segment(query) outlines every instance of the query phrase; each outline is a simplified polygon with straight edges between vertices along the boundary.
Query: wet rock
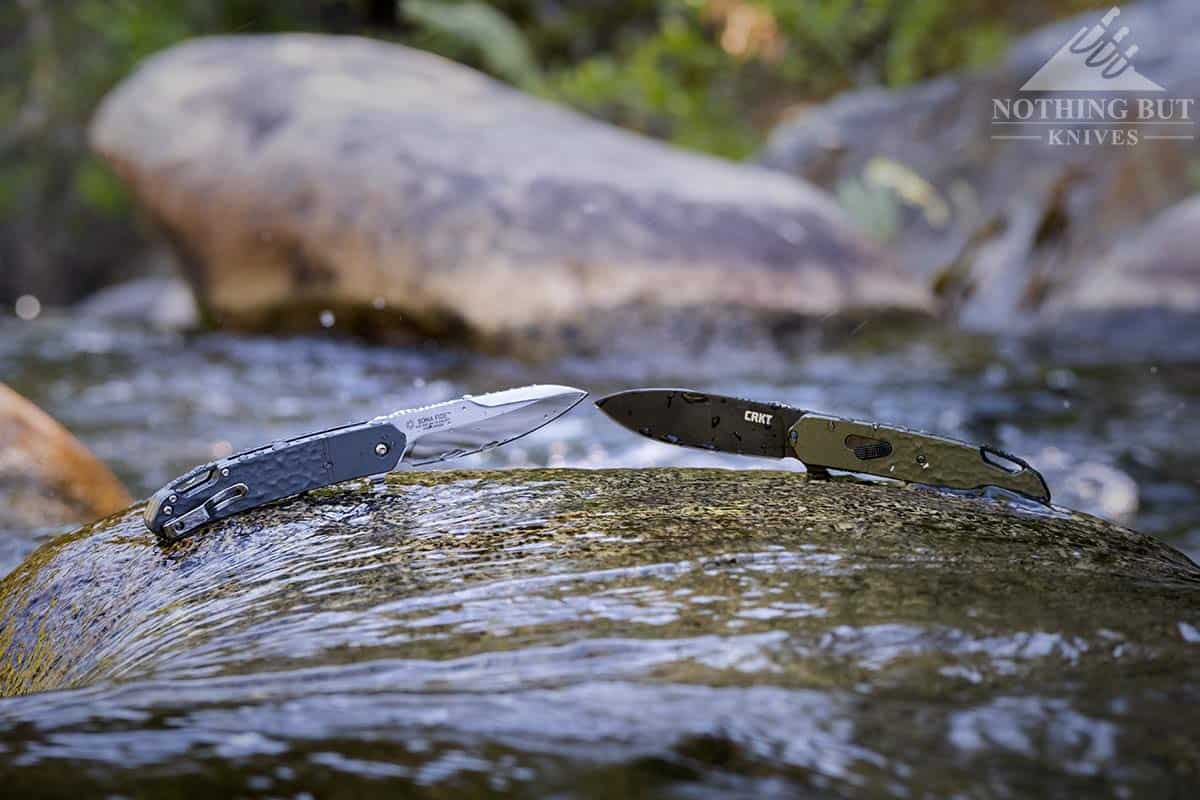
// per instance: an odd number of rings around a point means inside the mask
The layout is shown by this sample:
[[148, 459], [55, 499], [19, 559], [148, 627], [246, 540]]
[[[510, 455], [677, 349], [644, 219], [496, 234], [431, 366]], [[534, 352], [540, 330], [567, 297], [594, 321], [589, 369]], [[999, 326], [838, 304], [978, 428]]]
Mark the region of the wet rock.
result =
[[116, 477], [72, 435], [51, 418], [8, 387], [0, 383], [0, 537], [48, 526], [75, 525], [119, 511], [131, 502], [131, 498]]
[[[1024, 786], [1032, 769], [1045, 790], [1070, 796], [1099, 783], [1155, 793], [1195, 777], [1194, 720], [1168, 709], [1195, 700], [1200, 680], [1192, 634], [1200, 623], [1200, 568], [1155, 539], [1086, 516], [879, 484], [810, 481], [793, 473], [706, 470], [408, 472], [376, 485], [350, 483], [224, 521], [171, 548], [161, 549], [143, 528], [138, 507], [43, 546], [0, 585], [0, 685], [4, 694], [50, 693], [4, 701], [0, 732], [96, 755], [89, 779], [113, 787], [132, 774], [244, 783], [285, 764], [301, 785], [337, 774], [343, 788], [387, 775], [396, 782], [461, 788], [478, 774], [518, 781], [532, 792], [596, 781], [603, 785], [721, 787], [735, 774], [753, 789], [821, 789], [834, 794], [964, 794]], [[0, 751], [0, 766], [27, 780], [64, 757], [51, 748], [14, 745]]]
[[[870, 90], [846, 94], [775, 131], [760, 161], [840, 192], [866, 226], [875, 225], [909, 270], [935, 288], [946, 307], [971, 325], [1008, 330], [1050, 305], [1085, 303], [1106, 310], [1124, 308], [1134, 302], [1192, 312], [1200, 311], [1200, 273], [1175, 271], [1163, 287], [1140, 284], [1134, 274], [1095, 270], [1096, 262], [1127, 258], [1130, 239], [1151, 247], [1187, 252], [1195, 249], [1195, 227], [1147, 225], [1159, 212], [1195, 192], [1196, 140], [1151, 137], [1196, 135], [1196, 125], [1141, 127], [1136, 145], [1049, 145], [1049, 131], [1067, 131], [1082, 136], [1113, 127], [1101, 125], [993, 125], [995, 100], [1080, 97], [1076, 94], [1021, 92], [1022, 87], [1073, 35], [1100, 22], [1101, 12], [1091, 12], [1025, 36], [1014, 45], [1002, 66], [987, 72], [945, 77], [902, 91]], [[1200, 32], [1200, 6], [1189, 0], [1158, 0], [1123, 7], [1110, 29], [1129, 28], [1121, 48], [1137, 43], [1136, 70], [1164, 87], [1165, 93], [1122, 95], [1136, 116], [1138, 98], [1196, 98], [1200, 93], [1200, 51], [1193, 45]], [[992, 138], [996, 136], [1035, 135], [1036, 141]], [[1190, 120], [1198, 119], [1193, 101]]]
[[194, 329], [199, 325], [199, 314], [191, 288], [183, 279], [176, 277], [152, 276], [122, 283], [101, 290], [89, 296], [74, 308], [78, 313], [88, 318], [120, 323], [141, 323], [163, 331], [184, 331]]
[[397, 329], [495, 344], [530, 339], [547, 330], [605, 328], [608, 334], [628, 326], [627, 314], [614, 323], [610, 312], [681, 310], [715, 320], [742, 312], [752, 317], [810, 318], [838, 312], [927, 311], [930, 295], [849, 227], [826, 194], [777, 172], [686, 153], [526, 96], [434, 55], [376, 41], [303, 35], [198, 39], [154, 57], [106, 98], [92, 124], [91, 142], [169, 235], [202, 302], [223, 325], [269, 329], [328, 326], [358, 330]]

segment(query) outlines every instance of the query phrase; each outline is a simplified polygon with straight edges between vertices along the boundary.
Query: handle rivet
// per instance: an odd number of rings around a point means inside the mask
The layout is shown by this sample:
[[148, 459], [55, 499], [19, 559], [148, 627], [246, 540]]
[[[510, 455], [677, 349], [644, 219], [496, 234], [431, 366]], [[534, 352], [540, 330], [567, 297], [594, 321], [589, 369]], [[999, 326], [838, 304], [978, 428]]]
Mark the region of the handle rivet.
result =
[[228, 468], [223, 468], [221, 471], [221, 475], [224, 477], [228, 477], [230, 473]]
[[168, 503], [173, 503], [177, 501], [177, 495], [173, 494], [171, 494], [168, 498]]
[[173, 507], [169, 505], [163, 507], [162, 511], [164, 515], [173, 515]]
[[388, 445], [383, 442], [379, 442], [375, 447], [375, 452], [377, 456], [382, 457], [387, 455], [390, 449]]
[[794, 444], [798, 439], [798, 431], [793, 430], [789, 432], [789, 441]]

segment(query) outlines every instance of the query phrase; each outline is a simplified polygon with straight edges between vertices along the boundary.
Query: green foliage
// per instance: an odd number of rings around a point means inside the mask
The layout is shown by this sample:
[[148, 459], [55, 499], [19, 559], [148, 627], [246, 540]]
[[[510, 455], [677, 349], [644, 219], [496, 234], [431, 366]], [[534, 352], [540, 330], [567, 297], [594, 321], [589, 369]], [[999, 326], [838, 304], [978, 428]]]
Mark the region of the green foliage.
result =
[[941, 0], [937, 2], [907, 4], [897, 16], [890, 32], [882, 78], [886, 85], [901, 86], [959, 66], [985, 66], [1000, 56], [1008, 43], [1008, 31], [1005, 26], [986, 19], [981, 20], [968, 17], [964, 25], [963, 5]]
[[0, 217], [15, 214], [23, 207], [25, 198], [29, 196], [29, 190], [34, 181], [34, 169], [32, 164], [28, 162], [9, 162], [0, 164]]
[[96, 65], [102, 67], [106, 77], [113, 78], [127, 74], [141, 60], [150, 54], [188, 37], [193, 28], [185, 12], [186, 3], [175, 0], [160, 0], [156, 3], [149, 3], [142, 0], [78, 0], [74, 21], [83, 37], [94, 37], [102, 49]]
[[423, 35], [418, 37], [427, 49], [434, 50], [456, 60], [463, 61], [478, 59], [482, 68], [521, 87], [532, 89], [540, 82], [540, 72], [527, 41], [515, 24], [500, 12], [480, 2], [444, 3], [427, 0], [403, 0], [402, 6], [405, 16], [416, 24]]
[[732, 157], [749, 155], [759, 139], [721, 83], [722, 72], [737, 68], [728, 55], [705, 40], [700, 31], [681, 16], [671, 16], [664, 20], [657, 35], [639, 41], [621, 62], [606, 55], [589, 59], [577, 67], [558, 71], [549, 78], [545, 91], [547, 97], [571, 105], [620, 125], [673, 141], [680, 145]]
[[117, 217], [127, 214], [130, 210], [129, 198], [122, 185], [113, 173], [94, 156], [87, 156], [75, 171], [73, 190], [87, 208], [110, 216]]
[[[766, 132], [793, 107], [862, 85], [902, 86], [955, 68], [986, 66], [1001, 57], [1013, 34], [1063, 12], [1104, 4], [1105, 0], [1067, 0], [1033, 5], [1000, 3], [996, 0], [660, 0], [649, 10], [639, 4], [636, 13], [621, 20], [619, 29], [598, 35], [610, 46], [572, 62], [558, 63], [558, 49], [539, 51], [540, 19], [535, 17], [524, 30], [532, 39], [539, 62], [548, 66], [542, 94], [599, 117], [689, 147], [732, 157], [743, 157], [759, 147]], [[566, 2], [555, 8], [582, 31], [591, 20], [586, 2]], [[497, 4], [515, 14], [528, 13], [524, 3], [504, 2]]]

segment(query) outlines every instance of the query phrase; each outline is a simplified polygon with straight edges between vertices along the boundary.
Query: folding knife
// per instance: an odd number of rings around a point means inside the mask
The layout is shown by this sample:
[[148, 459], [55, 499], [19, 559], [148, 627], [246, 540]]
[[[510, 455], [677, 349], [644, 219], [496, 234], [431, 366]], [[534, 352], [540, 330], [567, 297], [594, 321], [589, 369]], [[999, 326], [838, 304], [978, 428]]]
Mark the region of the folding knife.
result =
[[1041, 474], [1023, 460], [986, 445], [981, 446], [908, 429], [826, 415], [774, 403], [764, 403], [679, 389], [643, 389], [614, 393], [595, 402], [612, 420], [642, 435], [671, 444], [744, 455], [779, 458], [794, 457], [804, 463], [809, 472], [825, 477], [828, 468], [956, 489], [978, 489], [991, 486], [1007, 489], [1048, 505], [1051, 494]]
[[149, 499], [144, 516], [146, 526], [164, 542], [175, 541], [208, 523], [280, 499], [342, 481], [388, 472], [402, 465], [421, 466], [497, 447], [537, 430], [569, 411], [588, 394], [568, 386], [540, 385], [506, 390], [398, 412], [363, 422], [276, 442], [200, 466], [161, 488]]

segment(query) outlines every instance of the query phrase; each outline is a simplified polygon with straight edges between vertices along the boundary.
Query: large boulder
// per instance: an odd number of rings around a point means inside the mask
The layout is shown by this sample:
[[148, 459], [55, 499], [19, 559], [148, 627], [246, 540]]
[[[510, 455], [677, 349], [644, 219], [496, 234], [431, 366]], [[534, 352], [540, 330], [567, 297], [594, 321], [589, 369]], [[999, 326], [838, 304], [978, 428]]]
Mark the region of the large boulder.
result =
[[1134, 311], [1152, 309], [1189, 312], [1200, 310], [1200, 196], [1196, 196], [1166, 210], [1090, 266], [1088, 279], [1068, 287], [1048, 301], [1048, 307], [1060, 312], [1090, 312], [1118, 310]]
[[132, 500], [119, 480], [80, 442], [53, 419], [8, 387], [0, 383], [0, 574], [7, 571], [9, 551], [16, 547], [18, 552], [26, 551], [24, 542], [30, 532], [38, 529], [77, 525], [122, 510]]
[[[1124, 308], [1131, 299], [1123, 290], [1141, 281], [1137, 273], [1093, 269], [1115, 247], [1134, 237], [1147, 241], [1142, 227], [1164, 209], [1196, 191], [1197, 125], [1132, 127], [1139, 136], [1136, 145], [1050, 145], [1050, 130], [1084, 136], [1122, 126], [1058, 124], [995, 125], [996, 101], [1113, 98], [1113, 93], [1022, 91], [1024, 86], [1071, 37], [1100, 23], [1102, 10], [1046, 27], [1018, 40], [1001, 66], [989, 71], [942, 77], [903, 91], [868, 90], [846, 94], [778, 128], [759, 160], [841, 193], [867, 224], [881, 216], [877, 226], [909, 271], [936, 288], [944, 304], [970, 325], [1007, 329], [1063, 298], [1062, 306], [1084, 297], [1105, 307]], [[1162, 85], [1166, 91], [1117, 93], [1135, 114], [1140, 100], [1191, 99], [1190, 120], [1200, 119], [1195, 100], [1200, 94], [1200, 6], [1191, 0], [1152, 0], [1123, 8], [1109, 26], [1113, 36], [1128, 28], [1120, 49], [1137, 44], [1136, 72]], [[1141, 283], [1132, 297], [1151, 305], [1200, 312], [1200, 272], [1190, 268], [1159, 288]], [[1175, 226], [1168, 231], [1172, 240], [1151, 239], [1153, 246], [1188, 251], [1200, 247], [1197, 228]], [[1174, 292], [1182, 281], [1188, 288], [1182, 294]]]
[[[1103, 787], [1132, 796], [1167, 796], [1192, 786], [1200, 768], [1195, 715], [1182, 712], [1200, 700], [1200, 568], [1154, 538], [1059, 509], [849, 481], [815, 481], [794, 473], [705, 470], [408, 472], [381, 483], [345, 484], [223, 521], [170, 548], [157, 546], [136, 508], [43, 546], [0, 585], [0, 691], [10, 696], [0, 707], [0, 767], [9, 790], [105, 795], [135, 782], [144, 791], [295, 794], [330, 787], [353, 795], [392, 780], [394, 789], [460, 795], [514, 786], [531, 795], [704, 794], [973, 796], [1022, 794], [1034, 774], [1040, 793], [1075, 797]], [[87, 771], [64, 768], [86, 757]]]
[[432, 54], [356, 37], [283, 36], [202, 38], [154, 56], [104, 100], [91, 127], [91, 141], [169, 236], [201, 301], [220, 325], [259, 328], [338, 326], [353, 329], [397, 328], [500, 344], [557, 328], [621, 330], [629, 315], [614, 323], [611, 311], [679, 309], [710, 319], [738, 314], [801, 318], [841, 312], [927, 311], [930, 295], [851, 229], [830, 197], [802, 182], [764, 169], [687, 153], [543, 102]]

